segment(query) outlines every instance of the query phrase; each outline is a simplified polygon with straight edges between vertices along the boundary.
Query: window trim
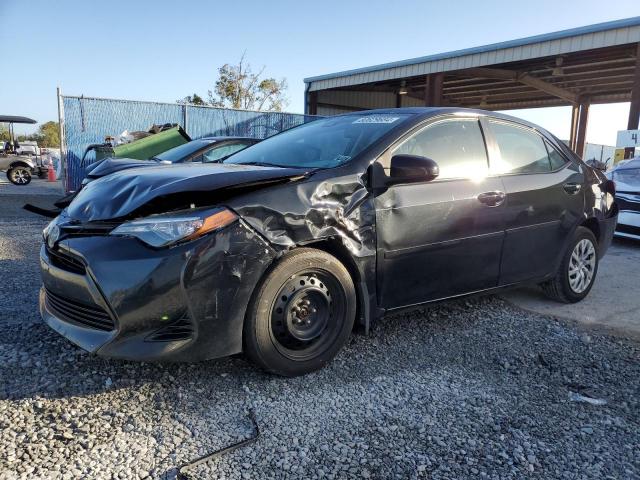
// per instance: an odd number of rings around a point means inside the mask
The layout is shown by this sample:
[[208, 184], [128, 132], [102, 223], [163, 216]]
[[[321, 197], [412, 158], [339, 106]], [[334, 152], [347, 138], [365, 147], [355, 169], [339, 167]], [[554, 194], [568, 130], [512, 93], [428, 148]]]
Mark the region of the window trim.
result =
[[[574, 163], [560, 150], [556, 148], [550, 140], [536, 128], [521, 124], [513, 121], [495, 117], [487, 116], [482, 118], [481, 124], [483, 124], [484, 128], [487, 132], [487, 136], [490, 137], [492, 146], [489, 159], [489, 172], [491, 177], [517, 176], [520, 175], [544, 175], [556, 173], [566, 168], [570, 164]], [[489, 124], [492, 121], [496, 123], [500, 123], [527, 131], [539, 137], [542, 141], [546, 151], [549, 164], [550, 170], [545, 172], [505, 172], [503, 173], [491, 171], [491, 165], [492, 161], [498, 161], [502, 159], [501, 154], [497, 140], [494, 135]], [[549, 153], [549, 146], [559, 153], [565, 161], [563, 165], [555, 169], [551, 169], [551, 159]]]
[[[416, 125], [390, 145], [385, 151], [378, 156], [374, 162], [379, 163], [385, 171], [389, 169], [385, 165], [389, 165], [393, 152], [411, 137], [436, 124], [448, 121], [462, 120], [463, 121], [475, 121], [479, 129], [484, 144], [485, 154], [487, 165], [487, 179], [490, 175], [490, 155], [487, 138], [481, 122], [482, 115], [470, 113], [460, 114], [454, 114], [448, 113], [431, 117]], [[464, 177], [450, 177], [442, 178], [438, 177], [429, 181], [412, 183], [411, 185], [421, 185], [427, 183], [439, 183], [464, 180], [471, 181], [471, 179]]]

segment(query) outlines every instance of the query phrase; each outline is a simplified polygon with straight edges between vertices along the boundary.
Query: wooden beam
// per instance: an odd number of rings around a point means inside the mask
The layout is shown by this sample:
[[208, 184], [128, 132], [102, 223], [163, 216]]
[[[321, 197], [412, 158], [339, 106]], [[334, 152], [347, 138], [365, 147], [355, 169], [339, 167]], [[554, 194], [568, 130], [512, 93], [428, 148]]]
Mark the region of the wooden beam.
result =
[[578, 125], [577, 126], [576, 143], [574, 151], [582, 158], [584, 157], [584, 153], [586, 141], [586, 134], [588, 122], [589, 104], [588, 102], [581, 102], [579, 109], [580, 110], [579, 117]]
[[638, 129], [640, 121], [640, 43], [638, 43], [636, 57], [636, 64], [631, 93], [631, 102], [628, 120], [627, 130], [633, 130]]
[[460, 71], [461, 74], [469, 73], [468, 74], [475, 77], [505, 80], [513, 80], [532, 87], [549, 94], [573, 103], [577, 102], [577, 95], [574, 93], [548, 82], [541, 80], [526, 73], [521, 73], [514, 71], [501, 69], [487, 68], [473, 68]]
[[[630, 130], [637, 130], [640, 122], [640, 42], [639, 42], [636, 49], [636, 63], [634, 77], [631, 92], [631, 99], [630, 106], [627, 129]], [[632, 158], [635, 153], [635, 148], [626, 148], [624, 156], [625, 159]]]
[[572, 109], [571, 123], [570, 134], [569, 147], [575, 151], [576, 141], [577, 129], [579, 117], [580, 108], [578, 104], [573, 104]]
[[443, 93], [444, 73], [434, 73], [426, 76], [424, 93], [425, 91], [425, 106], [441, 106], [443, 102]]
[[318, 93], [317, 91], [313, 91], [308, 93], [309, 97], [308, 114], [311, 115], [317, 115], [318, 97]]

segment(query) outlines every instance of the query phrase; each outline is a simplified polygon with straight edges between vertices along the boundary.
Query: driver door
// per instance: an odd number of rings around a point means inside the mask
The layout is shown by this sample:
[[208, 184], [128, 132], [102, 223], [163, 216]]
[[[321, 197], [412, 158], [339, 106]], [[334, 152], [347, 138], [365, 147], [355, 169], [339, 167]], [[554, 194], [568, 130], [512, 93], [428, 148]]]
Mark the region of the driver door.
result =
[[450, 117], [433, 121], [401, 140], [378, 160], [388, 176], [391, 158], [395, 154], [421, 155], [438, 162], [440, 173], [436, 179], [429, 182], [392, 185], [376, 195], [378, 301], [381, 306], [391, 309], [481, 290], [497, 286], [504, 231], [503, 185], [499, 178], [488, 176], [487, 150], [481, 128], [477, 118]]

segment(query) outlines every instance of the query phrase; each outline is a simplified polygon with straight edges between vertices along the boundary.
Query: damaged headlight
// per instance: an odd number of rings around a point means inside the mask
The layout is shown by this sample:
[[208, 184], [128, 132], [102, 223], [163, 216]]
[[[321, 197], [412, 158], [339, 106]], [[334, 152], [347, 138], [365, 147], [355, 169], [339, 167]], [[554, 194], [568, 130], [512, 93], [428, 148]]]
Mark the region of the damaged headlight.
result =
[[164, 247], [178, 242], [192, 240], [212, 231], [225, 227], [237, 219], [237, 215], [226, 208], [216, 209], [216, 210], [177, 212], [170, 214], [154, 215], [144, 218], [124, 223], [111, 231], [110, 235], [135, 237], [153, 247]]

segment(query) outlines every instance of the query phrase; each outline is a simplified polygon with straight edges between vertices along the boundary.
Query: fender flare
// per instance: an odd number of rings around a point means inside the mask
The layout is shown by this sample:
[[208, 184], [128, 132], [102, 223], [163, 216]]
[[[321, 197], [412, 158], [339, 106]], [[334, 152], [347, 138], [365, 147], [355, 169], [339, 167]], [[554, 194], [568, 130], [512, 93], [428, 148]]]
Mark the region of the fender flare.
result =
[[22, 160], [18, 160], [13, 162], [12, 162], [7, 169], [8, 170], [20, 166], [28, 168], [32, 170], [36, 167], [28, 164], [30, 163]]

